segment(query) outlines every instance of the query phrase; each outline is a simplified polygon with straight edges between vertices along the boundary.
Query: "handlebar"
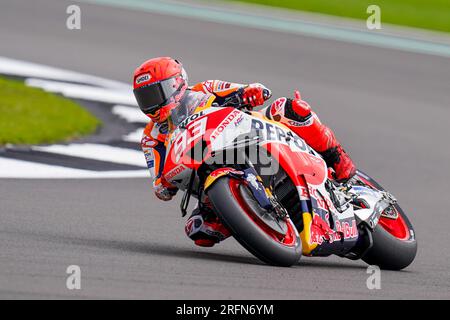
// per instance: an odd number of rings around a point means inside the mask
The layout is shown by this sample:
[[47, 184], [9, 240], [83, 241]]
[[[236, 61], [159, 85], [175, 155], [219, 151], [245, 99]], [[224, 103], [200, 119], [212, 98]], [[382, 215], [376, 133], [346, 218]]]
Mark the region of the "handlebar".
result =
[[[243, 94], [244, 88], [240, 88], [236, 93], [229, 97], [225, 99], [224, 103], [218, 106], [221, 107], [234, 107], [239, 109], [243, 109], [248, 108], [252, 105], [248, 104], [243, 104], [243, 102], [241, 98], [242, 94]], [[264, 100], [269, 100], [272, 96], [272, 91], [266, 88], [263, 90], [263, 94]]]

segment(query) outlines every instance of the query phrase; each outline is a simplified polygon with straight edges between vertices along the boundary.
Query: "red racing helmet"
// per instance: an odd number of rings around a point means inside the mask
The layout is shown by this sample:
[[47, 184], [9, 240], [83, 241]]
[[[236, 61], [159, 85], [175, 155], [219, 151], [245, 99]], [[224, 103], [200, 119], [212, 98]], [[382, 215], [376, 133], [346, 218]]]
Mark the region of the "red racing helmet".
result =
[[187, 75], [181, 63], [169, 57], [161, 57], [148, 60], [135, 70], [133, 83], [134, 89], [133, 91], [137, 102], [140, 108], [152, 121], [160, 123], [166, 121], [169, 116], [172, 109], [176, 108], [183, 97], [188, 86], [188, 82]]

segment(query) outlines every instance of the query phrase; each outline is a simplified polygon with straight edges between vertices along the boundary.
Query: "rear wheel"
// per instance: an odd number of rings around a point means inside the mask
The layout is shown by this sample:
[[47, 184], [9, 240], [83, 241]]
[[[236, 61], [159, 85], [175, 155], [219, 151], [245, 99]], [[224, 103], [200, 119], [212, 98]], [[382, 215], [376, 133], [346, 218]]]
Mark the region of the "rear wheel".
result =
[[292, 221], [288, 218], [282, 219], [263, 209], [254, 198], [249, 189], [237, 179], [226, 176], [217, 180], [210, 188], [207, 192], [208, 196], [214, 207], [218, 216], [229, 229], [237, 241], [250, 252], [265, 263], [272, 265], [288, 267], [298, 262], [302, 254], [301, 243], [298, 233]]
[[[417, 241], [413, 227], [406, 215], [397, 203], [395, 205], [388, 208], [383, 213], [377, 226], [372, 234], [373, 242], [373, 246], [361, 259], [371, 265], [378, 265], [381, 269], [396, 270], [400, 270], [410, 265], [415, 258], [417, 251]], [[358, 177], [366, 184], [379, 190], [385, 191], [383, 187], [363, 173], [359, 172]]]

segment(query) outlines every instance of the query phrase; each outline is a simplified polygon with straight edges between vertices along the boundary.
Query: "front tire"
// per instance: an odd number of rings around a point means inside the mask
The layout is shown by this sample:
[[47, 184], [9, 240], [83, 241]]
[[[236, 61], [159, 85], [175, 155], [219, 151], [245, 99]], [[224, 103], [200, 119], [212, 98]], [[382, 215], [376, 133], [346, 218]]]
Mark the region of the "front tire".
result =
[[[298, 262], [302, 254], [301, 241], [294, 225], [288, 217], [284, 222], [286, 227], [286, 234], [281, 235], [268, 226], [259, 218], [261, 213], [256, 210], [265, 210], [259, 206], [255, 209], [256, 200], [250, 196], [250, 190], [237, 179], [226, 176], [227, 177], [220, 178], [208, 189], [207, 194], [215, 209], [216, 213], [222, 221], [229, 229], [236, 240], [251, 253], [264, 262], [271, 265], [287, 267], [294, 265]], [[248, 203], [254, 201], [254, 203]]]

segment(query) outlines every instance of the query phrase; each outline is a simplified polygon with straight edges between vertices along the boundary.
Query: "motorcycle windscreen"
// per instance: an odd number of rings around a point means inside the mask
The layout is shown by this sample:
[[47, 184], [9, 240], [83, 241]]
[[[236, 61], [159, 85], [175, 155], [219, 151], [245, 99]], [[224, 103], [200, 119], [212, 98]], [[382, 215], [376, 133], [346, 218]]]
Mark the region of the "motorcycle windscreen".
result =
[[200, 103], [200, 101], [204, 98], [204, 94], [199, 92], [195, 92], [190, 90], [187, 90], [185, 95], [181, 101], [180, 100], [180, 105], [171, 112], [171, 118], [172, 122], [175, 127], [177, 126], [191, 115], [193, 114], [196, 108]]

